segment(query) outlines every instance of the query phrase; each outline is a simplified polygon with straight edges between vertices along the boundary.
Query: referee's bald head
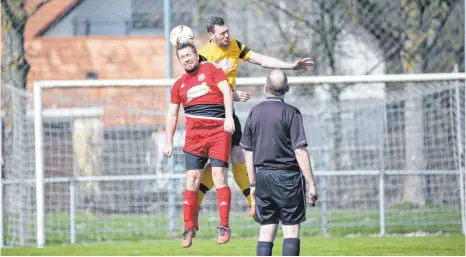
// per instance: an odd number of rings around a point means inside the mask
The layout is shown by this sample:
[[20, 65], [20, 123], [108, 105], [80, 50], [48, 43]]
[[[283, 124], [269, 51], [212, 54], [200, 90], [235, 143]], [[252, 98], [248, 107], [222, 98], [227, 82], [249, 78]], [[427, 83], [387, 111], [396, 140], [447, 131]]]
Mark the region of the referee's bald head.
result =
[[268, 87], [268, 92], [270, 95], [277, 96], [282, 96], [289, 91], [289, 88], [287, 76], [283, 71], [277, 69], [273, 69], [269, 74], [267, 78], [267, 82], [266, 86]]

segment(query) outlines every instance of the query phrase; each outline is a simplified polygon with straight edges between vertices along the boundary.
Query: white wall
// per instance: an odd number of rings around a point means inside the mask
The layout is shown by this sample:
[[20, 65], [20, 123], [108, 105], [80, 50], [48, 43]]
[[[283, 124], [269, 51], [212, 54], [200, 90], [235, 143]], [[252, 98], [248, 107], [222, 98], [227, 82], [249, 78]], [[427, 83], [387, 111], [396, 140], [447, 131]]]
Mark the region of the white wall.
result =
[[[368, 70], [372, 70], [371, 75], [381, 74], [385, 74], [385, 67], [383, 59], [376, 43], [368, 41], [369, 35], [357, 36], [349, 33], [345, 33], [340, 44], [340, 48], [342, 49], [342, 53], [337, 55], [337, 66], [341, 75], [364, 75]], [[341, 100], [361, 99], [370, 98], [385, 99], [385, 83], [356, 83], [356, 84], [344, 90], [340, 96]], [[320, 95], [323, 99], [330, 99], [330, 95], [327, 90], [326, 92]]]
[[[91, 23], [90, 35], [126, 35], [126, 26], [125, 21], [130, 21], [133, 8], [132, 4], [132, 0], [87, 0], [81, 4], [70, 13], [62, 20], [45, 33], [45, 36], [60, 37], [73, 36], [74, 23], [77, 18], [79, 21], [78, 35], [82, 35], [85, 31], [85, 26], [84, 22], [87, 18]], [[163, 13], [163, 2], [160, 0], [139, 0], [139, 4], [134, 7], [146, 11]], [[163, 34], [163, 28], [159, 29], [131, 29], [130, 34], [137, 35], [141, 35], [148, 34], [152, 35], [157, 34]]]
[[[126, 35], [126, 28], [125, 21], [131, 20], [131, 15], [132, 11], [141, 11], [156, 12], [163, 15], [163, 0], [87, 0], [80, 5], [59, 23], [47, 32], [45, 36], [73, 36], [73, 22], [76, 17], [83, 21], [87, 18], [97, 25], [91, 27], [91, 35]], [[366, 37], [356, 36], [349, 33], [345, 33], [341, 41], [342, 54], [338, 54], [337, 66], [340, 74], [363, 74], [372, 67], [377, 66], [371, 74], [380, 74], [384, 73], [384, 64], [377, 45]], [[247, 22], [234, 15], [226, 17], [233, 35], [238, 36], [238, 39], [249, 46], [252, 50], [261, 52], [261, 49], [255, 49], [253, 45], [260, 45], [259, 41], [270, 40], [260, 36], [255, 32], [278, 33], [273, 30], [273, 26], [268, 30], [262, 27], [261, 31], [257, 31], [255, 25], [257, 17], [253, 17]], [[363, 84], [357, 85], [347, 90], [341, 95], [342, 99], [367, 98], [367, 97], [384, 98], [385, 94], [384, 86], [381, 82], [377, 84]], [[148, 28], [145, 29], [131, 30], [130, 35], [163, 35], [163, 28], [152, 29]], [[316, 98], [325, 99], [331, 98], [328, 92], [321, 88], [316, 93]], [[269, 71], [265, 69], [261, 69], [253, 76], [266, 76]], [[84, 24], [81, 24], [79, 29], [81, 33], [85, 31]], [[99, 22], [111, 22], [111, 25], [99, 25]], [[247, 69], [256, 67], [248, 64]], [[308, 55], [313, 56], [312, 49]], [[233, 7], [236, 5], [232, 4], [227, 7]], [[178, 13], [183, 10], [177, 9]], [[248, 33], [253, 30], [255, 33]], [[248, 15], [253, 15], [250, 11]], [[256, 42], [251, 44], [248, 42]]]

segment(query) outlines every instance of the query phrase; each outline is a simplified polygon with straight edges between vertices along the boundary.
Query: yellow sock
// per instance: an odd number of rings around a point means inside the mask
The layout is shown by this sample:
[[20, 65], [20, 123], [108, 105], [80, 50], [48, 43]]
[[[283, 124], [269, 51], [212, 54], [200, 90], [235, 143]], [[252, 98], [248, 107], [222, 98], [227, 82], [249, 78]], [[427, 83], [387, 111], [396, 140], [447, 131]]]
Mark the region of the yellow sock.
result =
[[214, 184], [212, 176], [212, 169], [210, 165], [208, 165], [204, 170], [202, 174], [199, 190], [198, 199], [197, 204], [198, 202], [198, 206], [200, 206], [203, 200], [206, 193], [212, 188]]
[[248, 202], [250, 206], [255, 205], [254, 201], [250, 194], [250, 189], [248, 176], [246, 167], [245, 163], [240, 163], [242, 164], [233, 164], [232, 169], [234, 178], [236, 183], [242, 191]]

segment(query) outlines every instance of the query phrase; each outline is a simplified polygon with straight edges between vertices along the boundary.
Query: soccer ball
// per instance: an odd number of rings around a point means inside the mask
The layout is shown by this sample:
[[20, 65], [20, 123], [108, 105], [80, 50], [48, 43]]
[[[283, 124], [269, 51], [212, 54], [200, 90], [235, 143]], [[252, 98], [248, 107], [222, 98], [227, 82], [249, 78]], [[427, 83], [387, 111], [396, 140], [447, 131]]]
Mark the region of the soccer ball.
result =
[[179, 25], [172, 29], [171, 33], [170, 34], [170, 43], [175, 47], [176, 47], [181, 44], [185, 44], [194, 39], [194, 35], [192, 29], [187, 26], [183, 25]]

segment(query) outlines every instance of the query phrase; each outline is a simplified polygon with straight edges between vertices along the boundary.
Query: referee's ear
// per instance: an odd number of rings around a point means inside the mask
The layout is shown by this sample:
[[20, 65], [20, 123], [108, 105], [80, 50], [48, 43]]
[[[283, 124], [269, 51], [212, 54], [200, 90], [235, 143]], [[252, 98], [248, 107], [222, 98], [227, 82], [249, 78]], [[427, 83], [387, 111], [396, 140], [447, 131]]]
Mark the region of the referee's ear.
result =
[[264, 85], [264, 90], [267, 96], [269, 93], [269, 88], [267, 84]]

